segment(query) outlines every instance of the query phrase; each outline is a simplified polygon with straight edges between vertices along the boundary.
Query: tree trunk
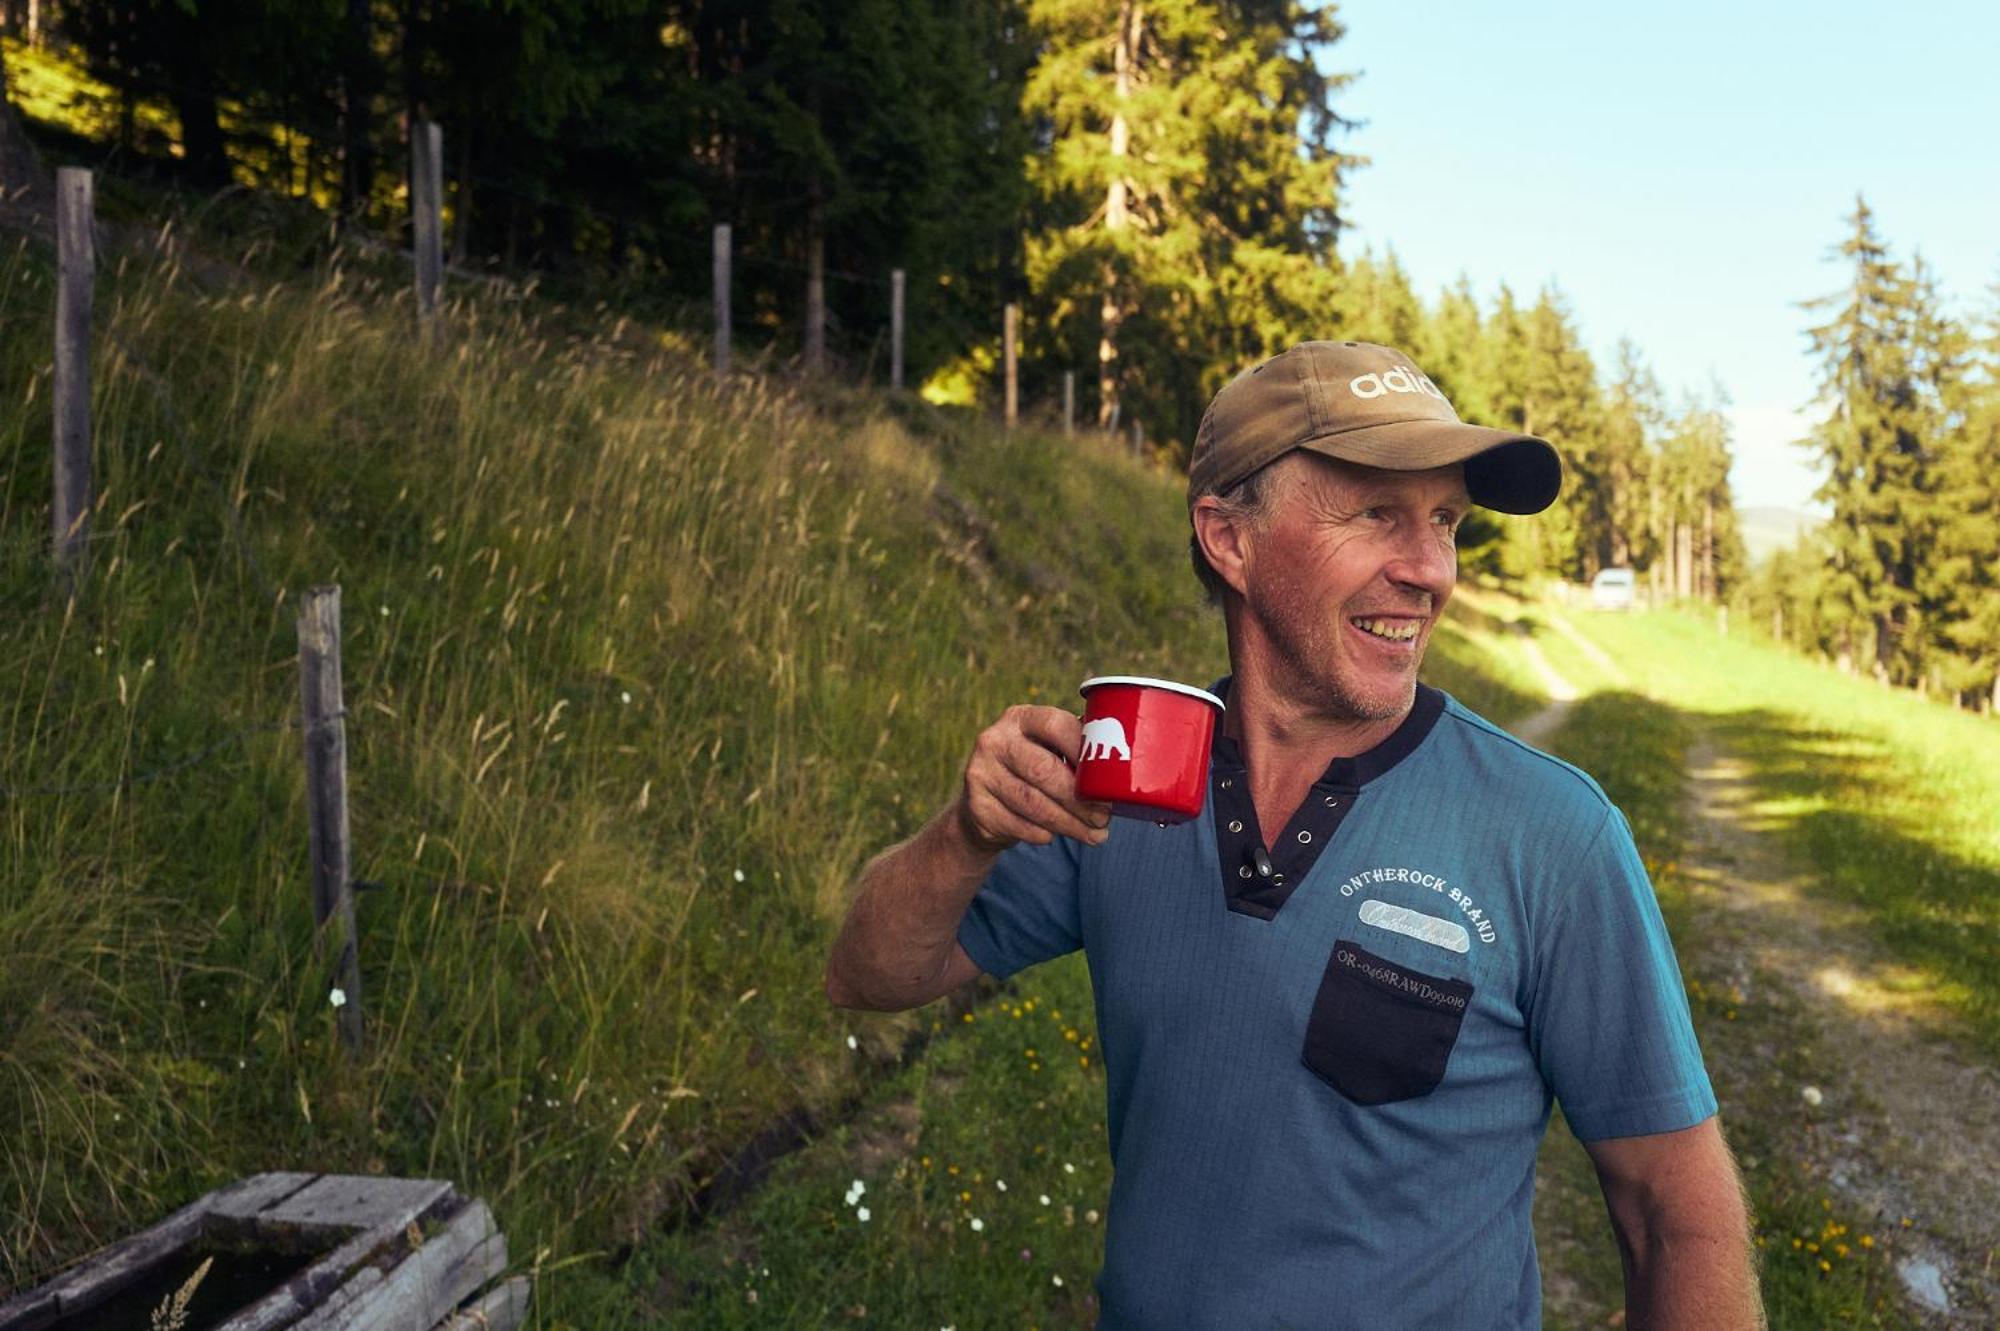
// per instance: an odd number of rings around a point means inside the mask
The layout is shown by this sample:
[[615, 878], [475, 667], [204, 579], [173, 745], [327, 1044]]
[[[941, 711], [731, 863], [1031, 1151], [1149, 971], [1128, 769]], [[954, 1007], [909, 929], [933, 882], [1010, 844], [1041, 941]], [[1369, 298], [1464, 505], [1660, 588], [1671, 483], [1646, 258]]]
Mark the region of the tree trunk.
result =
[[209, 71], [191, 69], [183, 71], [188, 82], [177, 84], [173, 98], [180, 123], [185, 168], [191, 182], [199, 189], [218, 191], [231, 183], [231, 170], [224, 137], [219, 123], [217, 101]]
[[468, 257], [474, 212], [474, 164], [472, 138], [472, 126], [468, 124], [458, 129], [456, 137], [460, 160], [453, 198], [451, 263], [462, 268]]
[[[1128, 184], [1122, 172], [1129, 149], [1129, 127], [1125, 114], [1134, 82], [1141, 11], [1137, 0], [1121, 0], [1114, 49], [1115, 101], [1110, 130], [1111, 171], [1105, 208], [1105, 225], [1115, 251], [1117, 238], [1128, 223]], [[1115, 262], [1107, 261], [1103, 269], [1103, 293], [1100, 315], [1098, 424], [1101, 429], [1110, 429], [1120, 413], [1119, 332], [1125, 316], [1125, 303]]]
[[343, 157], [341, 216], [346, 219], [364, 216], [371, 199], [375, 172], [375, 157], [370, 132], [370, 111], [377, 83], [372, 46], [372, 5], [369, 0], [347, 0], [342, 79], [344, 152]]
[[1714, 505], [1714, 498], [1712, 493], [1704, 497], [1701, 568], [1701, 594], [1704, 599], [1713, 600], [1717, 594], [1715, 574]]
[[1107, 262], [1103, 271], [1104, 292], [1100, 309], [1099, 378], [1099, 398], [1098, 423], [1100, 430], [1111, 430], [1121, 414], [1120, 386], [1118, 368], [1118, 336], [1123, 317], [1123, 307], [1119, 295], [1116, 268]]

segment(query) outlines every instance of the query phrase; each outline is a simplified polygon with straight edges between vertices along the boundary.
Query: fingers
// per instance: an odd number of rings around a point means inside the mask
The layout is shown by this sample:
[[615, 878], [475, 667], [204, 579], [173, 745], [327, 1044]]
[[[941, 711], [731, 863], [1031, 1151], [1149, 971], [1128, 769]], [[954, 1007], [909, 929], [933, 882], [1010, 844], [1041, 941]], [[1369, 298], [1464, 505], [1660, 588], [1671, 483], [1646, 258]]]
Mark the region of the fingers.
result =
[[1021, 839], [1040, 846], [1060, 835], [1098, 845], [1108, 837], [1109, 805], [1077, 799], [1075, 776], [1067, 760], [1081, 749], [1082, 734], [1079, 718], [1056, 707], [1013, 707], [979, 737], [966, 768], [961, 826], [971, 841], [982, 849], [996, 850]]

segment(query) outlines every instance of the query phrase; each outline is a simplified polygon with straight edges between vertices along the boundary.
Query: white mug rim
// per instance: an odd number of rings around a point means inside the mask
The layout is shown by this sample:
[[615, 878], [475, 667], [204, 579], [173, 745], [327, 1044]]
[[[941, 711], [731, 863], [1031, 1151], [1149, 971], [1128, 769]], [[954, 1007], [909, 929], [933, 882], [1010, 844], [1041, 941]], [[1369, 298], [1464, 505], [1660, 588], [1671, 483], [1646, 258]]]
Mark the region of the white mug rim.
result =
[[1226, 706], [1220, 698], [1205, 690], [1174, 681], [1148, 677], [1114, 675], [1094, 677], [1086, 680], [1079, 687], [1079, 694], [1086, 697], [1091, 689], [1105, 685], [1130, 685], [1157, 688], [1192, 697], [1209, 703], [1219, 711], [1226, 711]]

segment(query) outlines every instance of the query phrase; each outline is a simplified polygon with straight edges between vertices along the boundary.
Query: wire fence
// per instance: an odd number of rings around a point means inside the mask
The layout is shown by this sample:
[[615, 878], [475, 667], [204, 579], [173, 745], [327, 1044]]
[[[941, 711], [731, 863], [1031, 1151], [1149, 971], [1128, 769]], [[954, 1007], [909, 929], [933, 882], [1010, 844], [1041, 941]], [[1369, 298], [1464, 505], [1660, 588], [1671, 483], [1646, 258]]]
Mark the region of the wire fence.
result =
[[[109, 781], [46, 784], [33, 786], [12, 786], [0, 784], [0, 799], [116, 792], [150, 784], [192, 769], [254, 736], [300, 729], [303, 723], [295, 718], [283, 721], [243, 727], [179, 758]], [[337, 715], [344, 720], [349, 714], [344, 709]]]
[[[698, 316], [709, 298], [705, 236], [673, 244], [661, 215], [602, 196], [565, 195], [494, 174], [455, 152], [446, 140], [447, 211], [454, 223], [448, 275], [457, 281], [508, 281], [499, 259], [479, 260], [462, 249], [464, 212], [486, 198], [518, 203], [543, 224], [562, 216], [570, 242], [580, 232], [653, 241], [643, 263], [627, 264], [627, 254], [598, 253], [590, 282], [642, 305], [673, 308], [683, 317]], [[324, 97], [266, 97], [224, 100], [227, 139], [239, 164], [294, 200], [338, 191], [348, 133], [337, 105]], [[835, 262], [816, 269], [829, 288], [820, 335], [831, 371], [884, 381], [891, 322], [891, 271], [865, 272]], [[772, 238], [738, 227], [733, 260], [742, 277], [746, 309], [734, 326], [750, 336], [768, 338], [782, 356], [800, 354], [811, 335], [803, 326], [807, 284], [816, 268], [800, 254], [772, 251]], [[929, 274], [916, 274], [904, 343], [930, 366], [953, 365], [979, 383], [1001, 339], [1001, 309], [996, 305], [988, 318], [970, 318], [960, 302], [932, 286]], [[215, 92], [161, 70], [128, 68], [99, 76], [105, 97], [151, 99], [170, 117], [179, 98]], [[411, 216], [406, 208], [401, 216], [372, 218], [387, 225], [387, 236], [371, 235], [351, 217], [343, 225], [343, 239], [362, 248], [401, 250], [410, 241]], [[1064, 368], [1073, 369], [1090, 402], [1081, 405], [1094, 420], [1097, 378], [1082, 367], [1024, 363], [1022, 371], [1052, 394]], [[369, 127], [377, 181], [406, 178], [394, 164], [398, 145], [384, 141], [379, 122]], [[1023, 330], [1023, 352], [1031, 339], [1046, 361], [1049, 330]], [[70, 46], [66, 58], [83, 63], [83, 52]], [[44, 43], [62, 50], [59, 34], [48, 34]], [[543, 252], [560, 267], [562, 253]], [[224, 193], [250, 193], [241, 184]], [[549, 241], [559, 251], [564, 237]]]

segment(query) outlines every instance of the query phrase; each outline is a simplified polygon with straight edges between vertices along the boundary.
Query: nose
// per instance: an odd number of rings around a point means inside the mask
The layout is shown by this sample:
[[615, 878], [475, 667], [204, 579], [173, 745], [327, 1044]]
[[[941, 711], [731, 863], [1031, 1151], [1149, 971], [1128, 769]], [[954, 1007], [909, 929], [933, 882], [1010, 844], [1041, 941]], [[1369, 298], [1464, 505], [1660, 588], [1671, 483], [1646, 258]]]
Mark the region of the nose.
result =
[[1397, 532], [1397, 548], [1384, 572], [1391, 581], [1411, 589], [1420, 589], [1440, 601], [1447, 596], [1455, 585], [1457, 567], [1455, 544], [1449, 532], [1433, 524], [1423, 522]]

